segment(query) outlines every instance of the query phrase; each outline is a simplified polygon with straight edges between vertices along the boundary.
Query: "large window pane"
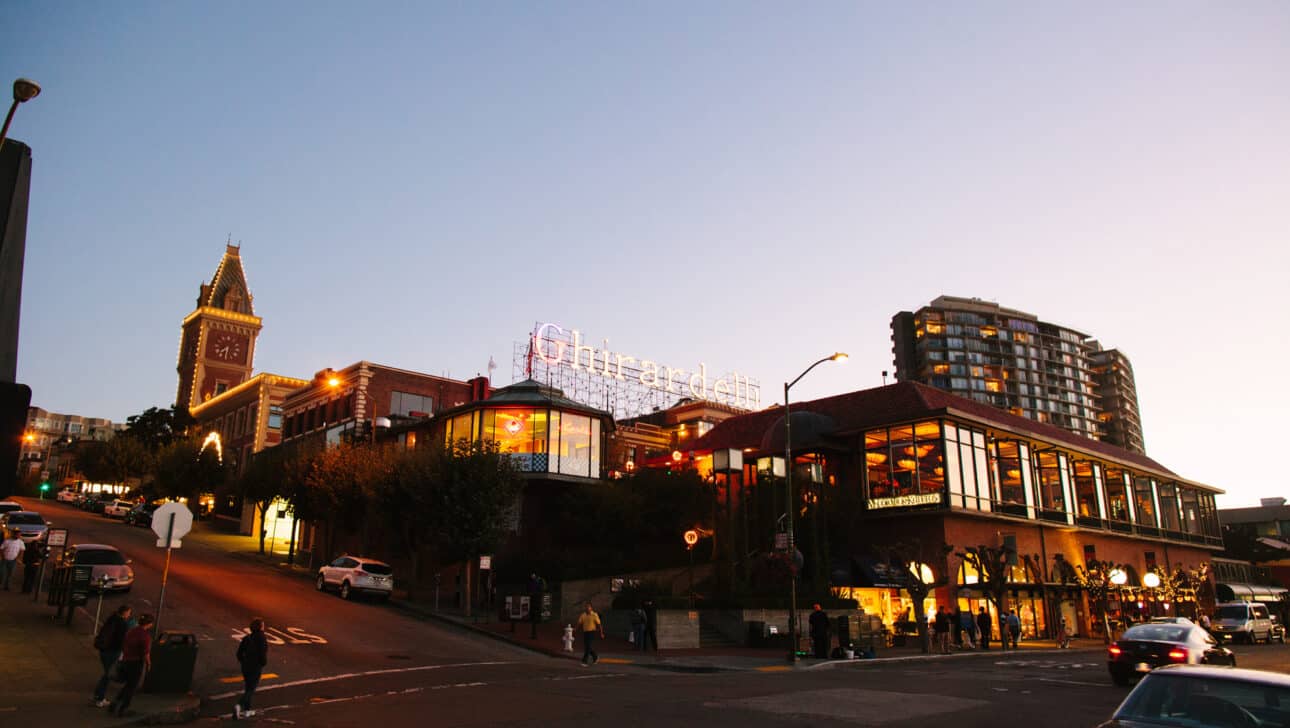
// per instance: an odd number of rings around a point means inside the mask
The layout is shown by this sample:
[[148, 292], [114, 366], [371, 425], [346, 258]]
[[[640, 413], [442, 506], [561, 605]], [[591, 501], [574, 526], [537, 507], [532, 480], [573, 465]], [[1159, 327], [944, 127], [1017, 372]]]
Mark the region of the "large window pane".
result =
[[1078, 516], [1085, 518], [1104, 518], [1099, 506], [1099, 499], [1097, 493], [1097, 482], [1095, 476], [1096, 463], [1085, 460], [1076, 460], [1074, 464], [1074, 475], [1076, 499], [1076, 511]]
[[1036, 476], [1040, 507], [1047, 511], [1065, 511], [1065, 499], [1063, 493], [1058, 453], [1054, 451], [1044, 451], [1036, 454]]
[[918, 462], [918, 493], [923, 494], [940, 494], [944, 488], [944, 466], [943, 445], [939, 422], [933, 421], [915, 424], [915, 443], [912, 451]]
[[593, 418], [591, 421], [591, 433], [590, 437], [591, 441], [591, 457], [589, 477], [599, 477], [601, 456], [600, 447], [600, 428], [601, 424], [599, 419]]
[[1127, 494], [1126, 474], [1122, 469], [1115, 467], [1106, 467], [1106, 489], [1108, 512], [1108, 517], [1114, 521], [1127, 523], [1131, 521], [1129, 501]]
[[591, 453], [591, 418], [587, 416], [567, 413], [562, 413], [560, 428], [560, 455], [559, 474], [590, 477]]
[[1154, 528], [1159, 526], [1153, 495], [1152, 481], [1149, 477], [1136, 475], [1133, 478], [1133, 489], [1135, 500], [1135, 510], [1137, 517], [1137, 525]]
[[1176, 485], [1172, 483], [1161, 483], [1158, 487], [1158, 492], [1160, 508], [1161, 525], [1164, 529], [1177, 532], [1182, 530]]
[[562, 423], [561, 413], [557, 411], [551, 411], [549, 417], [550, 456], [548, 462], [548, 471], [554, 473], [558, 474], [562, 451], [561, 429]]
[[996, 445], [996, 452], [1000, 481], [1000, 499], [1003, 505], [1025, 507], [1026, 502], [1025, 491], [1025, 483], [1023, 479], [1023, 464], [1020, 457], [1020, 448], [1018, 443], [1014, 441], [998, 441]]
[[893, 488], [891, 476], [891, 455], [887, 431], [884, 429], [865, 432], [865, 442], [866, 480], [869, 498], [884, 498], [891, 497]]
[[918, 463], [914, 456], [913, 427], [907, 427], [890, 428], [890, 449], [892, 460], [891, 475], [893, 496], [917, 495], [917, 473]]
[[1200, 521], [1200, 507], [1197, 492], [1189, 488], [1180, 487], [1182, 498], [1182, 514], [1184, 530], [1189, 534], [1201, 534]]

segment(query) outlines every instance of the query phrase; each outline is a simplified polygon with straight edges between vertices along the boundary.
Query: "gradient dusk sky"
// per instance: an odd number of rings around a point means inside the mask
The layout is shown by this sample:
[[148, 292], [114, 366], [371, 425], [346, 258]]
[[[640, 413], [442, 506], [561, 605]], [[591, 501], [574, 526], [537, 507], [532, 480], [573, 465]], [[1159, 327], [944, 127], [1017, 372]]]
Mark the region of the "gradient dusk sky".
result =
[[849, 363], [820, 367], [793, 389], [795, 401], [876, 386], [892, 364], [889, 319], [943, 294], [981, 297], [1087, 333], [1128, 354], [1135, 369], [1148, 454], [1184, 477], [1226, 489], [1227, 508], [1286, 493], [1285, 459], [1267, 452], [1285, 434], [1290, 395], [1272, 370], [1290, 357], [1290, 335], [1275, 322], [1287, 313], [1290, 218], [1290, 2], [599, 3], [10, 2], [0, 26], [0, 80], [33, 77], [45, 91], [19, 110], [10, 133], [34, 148], [18, 374], [43, 409], [116, 419], [174, 401], [180, 323], [218, 263], [228, 236], [240, 243], [257, 314], [264, 318], [255, 369], [302, 377], [362, 359], [466, 379], [496, 360], [495, 384], [510, 383], [512, 348], [540, 321], [556, 321], [614, 349], [685, 367], [699, 363], [760, 378], [768, 405], [805, 366], [837, 349], [851, 353]]

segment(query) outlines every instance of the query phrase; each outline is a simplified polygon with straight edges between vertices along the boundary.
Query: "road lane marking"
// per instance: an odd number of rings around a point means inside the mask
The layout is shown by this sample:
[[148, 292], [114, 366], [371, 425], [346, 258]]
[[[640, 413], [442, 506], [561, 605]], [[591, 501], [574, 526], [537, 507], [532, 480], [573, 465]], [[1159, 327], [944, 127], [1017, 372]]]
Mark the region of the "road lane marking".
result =
[[753, 668], [759, 672], [783, 672], [792, 670], [792, 668], [788, 666], [762, 666], [762, 667]]
[[[242, 682], [244, 677], [238, 676], [236, 677], [230, 677], [220, 678], [220, 682], [227, 684]], [[261, 675], [261, 679], [275, 679], [279, 677], [279, 675], [272, 673], [266, 673]]]
[[1077, 681], [1046, 678], [1036, 678], [1040, 681], [1054, 683], [1088, 686], [1099, 687], [1106, 687], [1108, 683], [1098, 683]]
[[[347, 673], [310, 679], [305, 679], [268, 686], [260, 687], [257, 692], [263, 692], [291, 687], [370, 676], [417, 672], [444, 669], [483, 666], [494, 666], [516, 664], [511, 661], [485, 661], [483, 662], [455, 663], [436, 665], [430, 665], [402, 668], [394, 668]], [[221, 700], [241, 695], [242, 691], [236, 691], [208, 696], [208, 700]]]

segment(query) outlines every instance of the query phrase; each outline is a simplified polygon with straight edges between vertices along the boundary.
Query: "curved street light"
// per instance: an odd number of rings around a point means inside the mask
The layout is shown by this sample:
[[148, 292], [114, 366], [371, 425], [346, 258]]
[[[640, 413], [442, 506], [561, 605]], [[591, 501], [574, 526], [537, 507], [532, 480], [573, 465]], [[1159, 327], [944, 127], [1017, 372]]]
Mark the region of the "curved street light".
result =
[[24, 103], [39, 95], [41, 88], [36, 82], [23, 78], [14, 80], [13, 89], [13, 101], [0, 130], [0, 148], [7, 137], [7, 132], [19, 104]]
[[796, 551], [794, 539], [794, 512], [796, 508], [792, 481], [793, 467], [791, 436], [791, 412], [789, 398], [790, 389], [816, 367], [825, 362], [834, 361], [842, 362], [849, 358], [847, 354], [842, 352], [835, 353], [816, 361], [790, 382], [784, 384], [785, 457], [787, 502], [787, 548], [791, 562], [790, 570], [789, 631], [790, 651], [788, 657], [789, 662], [797, 662], [798, 638], [796, 600]]

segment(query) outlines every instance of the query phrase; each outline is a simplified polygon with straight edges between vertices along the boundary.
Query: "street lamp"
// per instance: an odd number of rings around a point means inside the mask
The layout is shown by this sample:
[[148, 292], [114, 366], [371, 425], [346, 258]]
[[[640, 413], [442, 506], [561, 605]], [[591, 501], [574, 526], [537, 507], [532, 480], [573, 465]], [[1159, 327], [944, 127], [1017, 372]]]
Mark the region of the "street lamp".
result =
[[[1143, 586], [1151, 590], [1151, 602], [1155, 602], [1156, 598], [1155, 590], [1160, 586], [1161, 580], [1158, 574], [1154, 572], [1147, 572], [1142, 579]], [[1154, 616], [1154, 608], [1152, 608], [1150, 616]]]
[[790, 389], [799, 381], [817, 366], [828, 361], [845, 361], [848, 357], [847, 353], [836, 352], [830, 356], [820, 359], [811, 365], [793, 380], [784, 384], [785, 457], [787, 502], [787, 548], [790, 559], [790, 590], [789, 615], [790, 651], [788, 657], [789, 662], [797, 662], [798, 637], [796, 601], [796, 552], [794, 538], [794, 511], [796, 507], [792, 482], [793, 466], [791, 435], [791, 414], [789, 397]]
[[0, 130], [0, 147], [2, 147], [12, 120], [18, 105], [30, 100], [38, 95], [42, 89], [36, 82], [23, 78], [18, 78], [13, 85], [13, 101], [4, 121], [3, 126]]

